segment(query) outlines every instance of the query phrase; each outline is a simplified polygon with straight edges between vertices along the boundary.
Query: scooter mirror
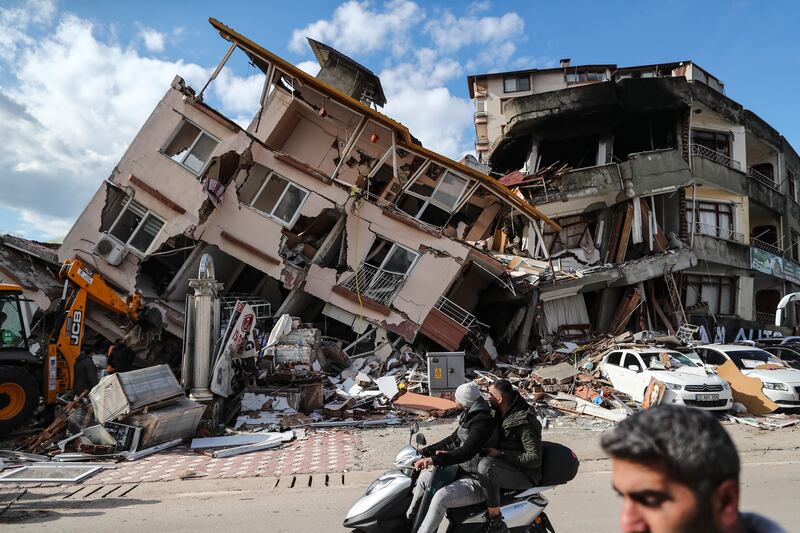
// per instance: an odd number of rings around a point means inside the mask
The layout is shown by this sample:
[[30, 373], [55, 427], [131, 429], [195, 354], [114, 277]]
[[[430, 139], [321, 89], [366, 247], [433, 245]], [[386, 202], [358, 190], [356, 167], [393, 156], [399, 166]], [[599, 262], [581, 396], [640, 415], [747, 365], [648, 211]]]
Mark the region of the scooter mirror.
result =
[[419, 433], [419, 425], [416, 421], [412, 423], [410, 427], [410, 434], [413, 435], [417, 433]]
[[426, 445], [426, 440], [425, 435], [421, 433], [417, 433], [415, 436], [415, 440], [417, 445], [422, 446]]

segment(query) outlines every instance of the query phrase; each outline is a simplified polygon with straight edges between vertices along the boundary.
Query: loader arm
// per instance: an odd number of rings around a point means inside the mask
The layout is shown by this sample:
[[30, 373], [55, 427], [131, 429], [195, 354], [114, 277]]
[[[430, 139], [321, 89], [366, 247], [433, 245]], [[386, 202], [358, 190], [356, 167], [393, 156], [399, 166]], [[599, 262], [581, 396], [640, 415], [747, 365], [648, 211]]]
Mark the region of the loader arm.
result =
[[137, 321], [142, 307], [140, 294], [137, 292], [125, 299], [109, 286], [100, 274], [90, 269], [79, 259], [75, 258], [64, 262], [59, 275], [64, 279], [64, 288], [59, 305], [58, 320], [49, 340], [43, 371], [43, 396], [47, 405], [55, 405], [59, 394], [71, 389], [74, 378], [74, 364], [81, 352], [84, 334], [87, 302], [91, 301], [111, 311]]

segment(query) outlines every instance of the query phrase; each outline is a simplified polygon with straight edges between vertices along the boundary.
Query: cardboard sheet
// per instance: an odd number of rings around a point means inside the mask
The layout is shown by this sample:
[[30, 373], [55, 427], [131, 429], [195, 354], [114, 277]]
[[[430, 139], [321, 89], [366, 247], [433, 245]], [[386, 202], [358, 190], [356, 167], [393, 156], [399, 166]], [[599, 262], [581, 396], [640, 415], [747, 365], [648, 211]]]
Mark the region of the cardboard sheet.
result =
[[398, 398], [393, 402], [395, 406], [429, 411], [432, 410], [447, 411], [456, 408], [456, 402], [447, 399], [434, 397], [408, 392]]
[[755, 415], [771, 413], [778, 409], [780, 406], [768, 398], [763, 392], [763, 385], [762, 381], [756, 378], [745, 376], [735, 365], [732, 361], [727, 361], [717, 368], [718, 375], [724, 379], [730, 384], [734, 400], [744, 405], [750, 413]]

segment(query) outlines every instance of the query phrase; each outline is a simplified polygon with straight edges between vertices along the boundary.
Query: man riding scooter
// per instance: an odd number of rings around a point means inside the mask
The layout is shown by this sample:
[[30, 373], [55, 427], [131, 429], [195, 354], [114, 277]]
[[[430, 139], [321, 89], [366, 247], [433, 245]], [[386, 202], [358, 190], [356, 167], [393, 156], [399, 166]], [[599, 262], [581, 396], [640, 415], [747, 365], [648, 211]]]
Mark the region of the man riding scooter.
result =
[[469, 474], [476, 474], [480, 458], [478, 454], [485, 448], [495, 445], [497, 437], [495, 423], [492, 418], [489, 403], [482, 397], [479, 386], [471, 382], [460, 385], [455, 392], [455, 399], [458, 406], [462, 411], [458, 421], [458, 427], [451, 435], [436, 443], [419, 450], [423, 458], [414, 463], [417, 469], [421, 470], [407, 515], [410, 520], [414, 517], [423, 495], [431, 488], [434, 478], [431, 466], [443, 467], [458, 465], [458, 473], [455, 481], [439, 489], [431, 500], [424, 520], [418, 529], [418, 533], [436, 532], [448, 508], [472, 505], [483, 501], [484, 495], [479, 482]]
[[522, 489], [538, 484], [542, 476], [542, 428], [536, 416], [534, 407], [528, 404], [507, 379], [498, 379], [489, 386], [489, 402], [495, 411], [494, 418], [500, 429], [499, 442], [495, 448], [487, 446], [486, 457], [481, 458], [478, 468], [478, 476], [485, 490], [487, 511], [484, 531], [488, 533], [500, 533], [508, 531], [500, 510], [500, 489]]

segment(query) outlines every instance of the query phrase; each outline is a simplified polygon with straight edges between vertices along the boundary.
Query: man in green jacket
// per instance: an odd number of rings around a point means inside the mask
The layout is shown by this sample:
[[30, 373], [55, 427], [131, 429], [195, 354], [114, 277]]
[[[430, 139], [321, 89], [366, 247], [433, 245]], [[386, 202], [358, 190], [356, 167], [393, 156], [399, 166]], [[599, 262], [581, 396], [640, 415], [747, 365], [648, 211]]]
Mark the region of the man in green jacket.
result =
[[542, 466], [542, 446], [541, 425], [537, 419], [534, 407], [528, 404], [507, 379], [501, 379], [492, 383], [489, 388], [489, 401], [495, 412], [495, 421], [500, 429], [500, 440], [497, 448], [487, 448], [485, 457], [480, 461], [478, 469], [481, 481], [484, 485], [487, 508], [487, 520], [484, 531], [488, 533], [499, 533], [507, 531], [500, 509], [500, 489], [520, 490], [535, 486], [541, 478]]

